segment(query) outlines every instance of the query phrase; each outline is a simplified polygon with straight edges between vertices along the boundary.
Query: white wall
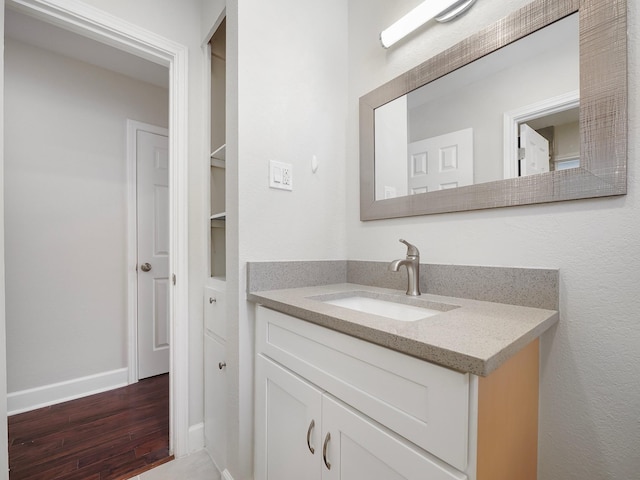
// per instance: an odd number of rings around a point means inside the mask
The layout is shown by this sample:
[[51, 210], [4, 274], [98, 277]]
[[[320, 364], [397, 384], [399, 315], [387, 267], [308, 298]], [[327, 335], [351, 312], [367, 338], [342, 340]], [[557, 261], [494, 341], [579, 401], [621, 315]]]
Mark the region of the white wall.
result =
[[[233, 100], [228, 102], [227, 154], [228, 198], [238, 201], [228, 202], [227, 219], [228, 250], [227, 288], [232, 314], [228, 330], [229, 420], [229, 468], [235, 479], [251, 479], [252, 451], [253, 387], [252, 382], [253, 306], [246, 303], [246, 262], [261, 260], [345, 259], [344, 188], [347, 46], [346, 3], [341, 0], [271, 0], [244, 0], [227, 3], [228, 52], [228, 83]], [[270, 159], [291, 163], [293, 167], [293, 192], [268, 189], [268, 163]], [[319, 166], [317, 173], [311, 172], [311, 157], [317, 155]]]
[[221, 15], [226, 7], [226, 3], [225, 0], [201, 0], [201, 31], [203, 43], [208, 41], [210, 37], [217, 27], [221, 19]]
[[10, 393], [127, 367], [126, 168], [126, 118], [166, 127], [168, 120], [168, 90], [145, 83], [19, 42], [8, 39], [5, 44], [6, 120], [5, 166], [6, 298], [8, 389]]
[[640, 6], [638, 0], [629, 0], [629, 158], [628, 195], [619, 197], [371, 222], [359, 222], [358, 163], [358, 100], [360, 96], [495, 20], [529, 1], [479, 2], [459, 21], [426, 29], [386, 52], [379, 45], [377, 33], [420, 1], [416, 0], [389, 2], [382, 0], [349, 0], [349, 113], [347, 159], [347, 259], [387, 261], [403, 252], [397, 238], [404, 238], [418, 245], [425, 263], [439, 263], [560, 268], [560, 323], [542, 337], [539, 457], [539, 479], [637, 479], [640, 463], [637, 448], [640, 443], [638, 416], [640, 409], [640, 329], [638, 323], [640, 300], [636, 290], [640, 284], [640, 190], [640, 165], [637, 161], [640, 145]]
[[[375, 183], [375, 200], [404, 196], [408, 195], [408, 147], [409, 123], [407, 107], [407, 96], [403, 96], [376, 109], [374, 121], [376, 128], [374, 151], [376, 156]], [[388, 198], [386, 189], [390, 189]]]

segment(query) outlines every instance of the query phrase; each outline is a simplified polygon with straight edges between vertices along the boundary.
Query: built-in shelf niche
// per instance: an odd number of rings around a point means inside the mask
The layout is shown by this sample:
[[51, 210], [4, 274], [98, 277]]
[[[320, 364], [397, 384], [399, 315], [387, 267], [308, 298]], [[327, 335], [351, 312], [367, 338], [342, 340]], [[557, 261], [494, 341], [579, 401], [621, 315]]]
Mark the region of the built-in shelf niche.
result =
[[225, 168], [226, 164], [226, 144], [224, 144], [211, 153], [210, 158], [210, 163], [212, 167]]
[[226, 22], [224, 19], [210, 40], [211, 52], [211, 144], [210, 165], [210, 211], [209, 215], [210, 227], [210, 240], [211, 244], [210, 261], [211, 277], [224, 279], [226, 274], [226, 182], [226, 122], [225, 117], [226, 103]]

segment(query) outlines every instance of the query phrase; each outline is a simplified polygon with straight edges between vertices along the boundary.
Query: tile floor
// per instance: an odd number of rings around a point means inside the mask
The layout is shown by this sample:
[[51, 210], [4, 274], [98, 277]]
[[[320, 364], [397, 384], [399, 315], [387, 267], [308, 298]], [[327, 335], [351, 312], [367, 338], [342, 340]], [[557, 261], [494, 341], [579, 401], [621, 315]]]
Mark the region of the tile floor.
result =
[[157, 467], [138, 476], [133, 477], [129, 480], [220, 480], [221, 478], [209, 456], [204, 449], [188, 456], [177, 459]]

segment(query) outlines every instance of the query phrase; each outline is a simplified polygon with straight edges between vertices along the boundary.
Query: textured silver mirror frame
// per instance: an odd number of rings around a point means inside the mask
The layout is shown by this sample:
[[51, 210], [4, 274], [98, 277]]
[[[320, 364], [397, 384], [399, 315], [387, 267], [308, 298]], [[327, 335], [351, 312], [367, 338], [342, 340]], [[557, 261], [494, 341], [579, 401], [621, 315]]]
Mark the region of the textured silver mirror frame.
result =
[[[627, 194], [627, 0], [536, 0], [531, 3], [360, 98], [360, 217], [361, 221], [542, 203]], [[374, 109], [556, 21], [578, 11], [580, 39], [580, 119], [581, 155], [579, 168], [551, 172], [384, 200], [375, 201], [374, 154]]]

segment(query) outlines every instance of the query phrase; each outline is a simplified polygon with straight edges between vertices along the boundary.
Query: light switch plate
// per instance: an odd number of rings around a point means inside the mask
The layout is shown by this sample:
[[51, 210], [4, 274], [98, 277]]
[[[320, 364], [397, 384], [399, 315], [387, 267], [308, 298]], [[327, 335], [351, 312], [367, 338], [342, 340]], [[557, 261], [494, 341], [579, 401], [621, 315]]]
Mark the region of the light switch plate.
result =
[[293, 178], [292, 165], [282, 162], [270, 160], [269, 169], [269, 185], [271, 188], [280, 189], [291, 191], [292, 189]]

